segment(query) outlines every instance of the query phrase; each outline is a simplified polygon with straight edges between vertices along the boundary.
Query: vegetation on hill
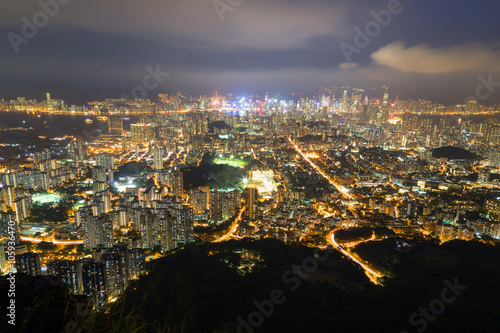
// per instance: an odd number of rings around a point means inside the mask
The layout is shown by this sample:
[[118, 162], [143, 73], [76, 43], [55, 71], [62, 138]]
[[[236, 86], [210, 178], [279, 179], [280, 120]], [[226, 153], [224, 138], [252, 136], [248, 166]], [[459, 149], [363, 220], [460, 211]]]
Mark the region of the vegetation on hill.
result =
[[477, 155], [467, 150], [458, 147], [452, 146], [446, 146], [444, 147], [437, 148], [433, 150], [432, 155], [433, 158], [446, 158], [450, 160], [474, 160], [479, 158]]
[[225, 189], [243, 189], [244, 185], [242, 182], [244, 178], [248, 177], [246, 172], [239, 168], [223, 164], [213, 164], [214, 157], [209, 154], [205, 154], [199, 166], [184, 170], [184, 189], [187, 190], [193, 189], [202, 186], [209, 186], [210, 188]]
[[[61, 283], [47, 277], [30, 277], [19, 275], [16, 316], [20, 320], [17, 332], [60, 332], [71, 323], [74, 332], [236, 332], [272, 332], [414, 332], [418, 330], [428, 332], [496, 332], [500, 323], [498, 315], [500, 309], [498, 285], [500, 248], [475, 242], [452, 241], [441, 245], [434, 242], [418, 242], [391, 236], [386, 239], [359, 244], [354, 250], [362, 259], [373, 261], [378, 268], [391, 272], [391, 278], [387, 279], [384, 287], [372, 285], [358, 266], [336, 251], [318, 252], [321, 256], [315, 260], [315, 249], [296, 245], [285, 245], [275, 239], [230, 241], [216, 244], [190, 245], [171, 255], [149, 263], [149, 274], [133, 282], [121, 297], [96, 315], [78, 314], [75, 310], [75, 299], [65, 295]], [[424, 321], [418, 311], [432, 306], [436, 309], [446, 287], [445, 296], [449, 299], [431, 320]], [[8, 281], [0, 277], [0, 306], [6, 306]], [[258, 327], [242, 328], [242, 321], [248, 322], [249, 317], [258, 321]], [[281, 295], [279, 304], [269, 305], [274, 291]], [[269, 311], [268, 315], [258, 315], [259, 311]], [[453, 292], [450, 285], [461, 286]], [[4, 320], [1, 331], [8, 327]]]

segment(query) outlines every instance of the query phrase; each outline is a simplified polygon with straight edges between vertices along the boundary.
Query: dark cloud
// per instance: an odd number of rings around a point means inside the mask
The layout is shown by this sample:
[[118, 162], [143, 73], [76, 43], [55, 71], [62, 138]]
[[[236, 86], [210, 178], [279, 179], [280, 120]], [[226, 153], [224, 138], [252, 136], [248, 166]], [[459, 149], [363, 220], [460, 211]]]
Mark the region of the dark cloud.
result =
[[[224, 21], [220, 20], [211, 0], [93, 0], [73, 1], [61, 6], [58, 12], [27, 45], [19, 45], [20, 53], [14, 53], [7, 37], [0, 40], [0, 84], [7, 85], [36, 79], [63, 80], [79, 85], [115, 86], [124, 89], [138, 85], [146, 73], [145, 66], [159, 66], [172, 74], [163, 85], [167, 89], [185, 89], [203, 92], [216, 89], [256, 91], [265, 90], [305, 90], [319, 86], [347, 85], [363, 87], [388, 83], [398, 84], [411, 90], [427, 80], [435, 82], [450, 82], [443, 91], [455, 98], [473, 88], [478, 76], [486, 71], [497, 72], [495, 48], [499, 23], [495, 16], [500, 6], [497, 1], [482, 0], [476, 1], [427, 0], [415, 1], [401, 0], [403, 11], [391, 18], [390, 24], [354, 55], [350, 65], [339, 46], [341, 42], [354, 44], [355, 27], [364, 28], [373, 18], [371, 11], [378, 12], [387, 8], [388, 1], [372, 0], [274, 0], [244, 0], [231, 11], [224, 13]], [[11, 32], [21, 35], [22, 17], [30, 19], [40, 10], [39, 0], [21, 1], [5, 0], [0, 11], [0, 35], [6, 36]]]

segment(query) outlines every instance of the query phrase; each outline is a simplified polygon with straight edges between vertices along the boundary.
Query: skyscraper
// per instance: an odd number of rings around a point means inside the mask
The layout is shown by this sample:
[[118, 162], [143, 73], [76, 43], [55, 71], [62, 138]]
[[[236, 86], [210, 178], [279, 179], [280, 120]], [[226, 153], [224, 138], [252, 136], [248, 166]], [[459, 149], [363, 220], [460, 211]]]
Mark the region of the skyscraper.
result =
[[135, 248], [128, 251], [128, 263], [129, 279], [137, 279], [140, 275], [145, 274], [146, 270], [146, 263], [145, 259], [146, 259], [145, 251], [139, 248]]
[[76, 162], [80, 162], [85, 160], [87, 157], [87, 152], [83, 142], [82, 138], [79, 137], [70, 142], [69, 147], [69, 153], [70, 159]]
[[258, 191], [258, 189], [254, 187], [248, 187], [246, 188], [245, 189], [245, 202], [247, 213], [247, 215], [251, 220], [256, 219], [257, 215], [258, 201], [259, 196]]
[[159, 144], [155, 144], [155, 145], [153, 148], [153, 165], [155, 170], [162, 170], [163, 168], [163, 161], [164, 155], [163, 151], [164, 149], [163, 145]]
[[116, 135], [120, 136], [123, 135], [123, 118], [120, 116], [109, 116], [108, 119], [108, 133], [111, 135]]
[[79, 275], [78, 262], [74, 261], [59, 260], [55, 260], [47, 263], [47, 274], [55, 276], [67, 285], [70, 293], [76, 295], [83, 293], [83, 286], [81, 278], [81, 273]]
[[25, 274], [36, 276], [41, 274], [41, 265], [39, 255], [38, 253], [28, 252], [23, 254], [16, 256], [16, 267], [18, 272], [27, 273]]
[[154, 135], [154, 129], [152, 125], [153, 124], [136, 123], [138, 124], [132, 124], [130, 128], [131, 130], [131, 141], [135, 143], [144, 143], [149, 142], [153, 139]]
[[173, 192], [174, 196], [181, 197], [181, 199], [184, 195], [183, 173], [182, 171], [175, 171], [172, 176], [172, 182]]
[[107, 301], [106, 278], [106, 269], [105, 265], [96, 261], [92, 259], [82, 259], [79, 263], [82, 280], [83, 290], [83, 294], [87, 296], [91, 297], [92, 301], [94, 307], [99, 307], [104, 305]]
[[80, 212], [83, 234], [84, 245], [84, 249], [91, 249], [96, 247], [100, 245], [106, 247], [113, 247], [113, 229], [112, 222], [108, 215], [104, 214], [98, 216], [94, 215], [90, 210], [84, 210]]
[[96, 166], [102, 167], [103, 168], [108, 171], [114, 169], [114, 159], [113, 155], [109, 154], [101, 154], [97, 156], [96, 161]]

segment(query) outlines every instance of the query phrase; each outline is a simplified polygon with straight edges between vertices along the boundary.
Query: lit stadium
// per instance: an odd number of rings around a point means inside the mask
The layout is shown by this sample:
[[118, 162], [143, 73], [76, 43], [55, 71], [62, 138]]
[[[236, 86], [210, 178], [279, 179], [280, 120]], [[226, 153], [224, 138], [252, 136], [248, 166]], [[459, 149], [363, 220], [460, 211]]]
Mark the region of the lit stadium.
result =
[[37, 205], [47, 205], [45, 204], [55, 205], [61, 201], [62, 197], [62, 196], [56, 193], [36, 193], [32, 195], [32, 202]]

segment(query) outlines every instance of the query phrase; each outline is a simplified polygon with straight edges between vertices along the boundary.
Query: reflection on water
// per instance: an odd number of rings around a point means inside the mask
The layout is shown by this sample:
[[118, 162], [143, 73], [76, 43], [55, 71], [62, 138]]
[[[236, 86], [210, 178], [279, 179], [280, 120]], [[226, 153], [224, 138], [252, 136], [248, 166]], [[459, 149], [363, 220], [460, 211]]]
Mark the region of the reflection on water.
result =
[[[22, 127], [27, 128], [32, 127], [38, 130], [42, 130], [57, 135], [75, 135], [75, 133], [84, 131], [93, 132], [100, 129], [103, 133], [107, 133], [107, 118], [101, 117], [80, 115], [42, 114], [38, 114], [22, 112], [0, 112], [0, 128], [9, 128]], [[130, 124], [137, 121], [137, 116], [126, 116], [127, 120], [124, 120], [124, 129], [129, 130]], [[86, 119], [92, 120], [92, 123], [87, 123]]]

